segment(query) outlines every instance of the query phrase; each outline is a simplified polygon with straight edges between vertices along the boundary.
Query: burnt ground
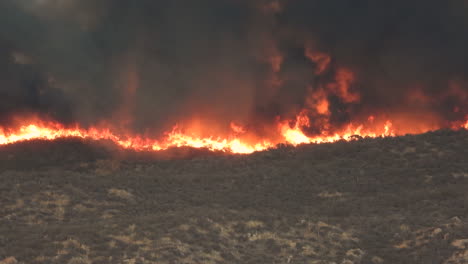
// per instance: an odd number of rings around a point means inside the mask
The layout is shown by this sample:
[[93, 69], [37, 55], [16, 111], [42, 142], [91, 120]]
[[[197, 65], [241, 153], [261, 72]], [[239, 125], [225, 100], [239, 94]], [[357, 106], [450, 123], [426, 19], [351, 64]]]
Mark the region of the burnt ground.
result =
[[185, 149], [174, 150], [156, 154], [123, 152], [102, 142], [81, 142], [77, 140], [65, 140], [53, 142], [30, 142], [0, 147], [0, 263], [47, 263], [68, 264], [103, 263], [253, 263], [343, 263], [468, 263], [468, 131], [438, 131], [422, 135], [380, 139], [364, 139], [355, 142], [300, 146], [296, 148], [284, 146], [268, 151], [245, 156], [230, 155]]

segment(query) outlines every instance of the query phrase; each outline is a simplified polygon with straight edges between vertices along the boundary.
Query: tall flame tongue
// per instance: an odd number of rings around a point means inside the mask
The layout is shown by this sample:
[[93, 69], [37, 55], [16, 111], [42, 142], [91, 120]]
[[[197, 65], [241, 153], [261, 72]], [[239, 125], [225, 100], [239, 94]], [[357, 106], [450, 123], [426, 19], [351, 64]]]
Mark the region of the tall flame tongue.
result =
[[[334, 142], [340, 140], [350, 141], [360, 137], [385, 137], [405, 134], [405, 130], [398, 131], [393, 128], [392, 122], [386, 121], [383, 125], [368, 128], [363, 124], [357, 125], [349, 124], [339, 132], [328, 134], [324, 131], [321, 135], [307, 136], [301, 128], [310, 126], [310, 120], [302, 111], [296, 118], [293, 126], [289, 125], [292, 121], [278, 122], [278, 137], [261, 139], [254, 142], [236, 134], [245, 131], [241, 126], [231, 124], [236, 133], [223, 137], [200, 137], [175, 129], [160, 139], [156, 139], [139, 135], [117, 133], [109, 128], [92, 127], [85, 129], [78, 126], [68, 127], [56, 122], [50, 122], [38, 120], [22, 125], [15, 129], [0, 128], [0, 145], [12, 144], [18, 142], [38, 139], [43, 140], [54, 140], [60, 138], [79, 138], [95, 140], [109, 140], [124, 148], [140, 151], [155, 151], [164, 150], [173, 147], [182, 147], [205, 148], [214, 151], [220, 151], [243, 154], [247, 154], [272, 148], [281, 143], [296, 145], [307, 143], [319, 143]], [[464, 123], [455, 127], [468, 129], [468, 120]], [[430, 127], [420, 132], [430, 131]], [[369, 122], [373, 121], [374, 117], [370, 117]]]

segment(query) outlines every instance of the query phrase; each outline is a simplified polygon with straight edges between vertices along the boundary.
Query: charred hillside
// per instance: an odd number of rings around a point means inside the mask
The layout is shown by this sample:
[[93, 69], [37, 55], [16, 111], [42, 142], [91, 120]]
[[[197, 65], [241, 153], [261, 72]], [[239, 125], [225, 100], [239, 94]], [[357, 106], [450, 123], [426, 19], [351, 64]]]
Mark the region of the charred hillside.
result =
[[468, 195], [468, 131], [439, 131], [420, 135], [391, 138], [364, 139], [359, 141], [294, 147], [286, 146], [250, 155], [228, 155], [210, 152], [183, 150], [173, 151], [170, 157], [119, 151], [102, 143], [67, 140], [58, 142], [33, 142], [4, 146], [0, 150], [1, 169], [0, 176], [0, 259], [0, 263], [259, 263], [465, 263], [468, 232]]

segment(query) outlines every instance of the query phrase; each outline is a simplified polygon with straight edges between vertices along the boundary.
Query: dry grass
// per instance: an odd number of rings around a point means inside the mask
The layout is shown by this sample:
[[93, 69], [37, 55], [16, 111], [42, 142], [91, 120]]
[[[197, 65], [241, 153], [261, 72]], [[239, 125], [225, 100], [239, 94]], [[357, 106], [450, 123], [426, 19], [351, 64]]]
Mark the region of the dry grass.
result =
[[133, 199], [133, 195], [129, 192], [125, 190], [113, 188], [112, 188], [108, 190], [108, 195], [111, 196], [116, 197], [127, 200], [131, 200]]
[[[468, 197], [466, 193], [468, 186], [468, 132], [440, 131], [424, 135], [385, 139], [366, 139], [356, 142], [292, 147], [286, 146], [249, 156], [221, 155], [199, 151], [175, 151], [171, 154], [119, 153], [117, 158], [99, 144], [85, 144], [81, 142], [33, 142], [0, 148], [0, 260], [0, 264], [21, 263], [35, 264], [140, 263], [146, 264], [195, 263], [282, 263], [299, 264], [308, 263], [373, 264], [388, 263], [468, 263]], [[173, 155], [179, 159], [165, 159]]]

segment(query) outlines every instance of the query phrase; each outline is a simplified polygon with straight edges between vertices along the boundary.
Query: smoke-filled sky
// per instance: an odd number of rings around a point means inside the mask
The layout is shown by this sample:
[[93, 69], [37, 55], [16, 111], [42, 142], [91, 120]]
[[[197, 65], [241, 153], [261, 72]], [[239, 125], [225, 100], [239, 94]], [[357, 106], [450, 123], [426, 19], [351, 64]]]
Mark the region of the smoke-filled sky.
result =
[[[220, 123], [233, 121], [245, 124], [294, 116], [302, 109], [309, 109], [308, 114], [318, 120], [324, 115], [333, 123], [339, 124], [370, 113], [434, 113], [444, 119], [462, 119], [468, 112], [468, 2], [464, 0], [391, 0], [281, 0], [169, 0], [1, 0], [0, 5], [0, 122], [6, 123], [13, 115], [35, 113], [65, 122], [77, 122], [88, 125], [104, 120], [140, 131], [148, 129], [166, 129], [181, 120], [197, 120]], [[324, 97], [329, 105], [320, 107]]]

